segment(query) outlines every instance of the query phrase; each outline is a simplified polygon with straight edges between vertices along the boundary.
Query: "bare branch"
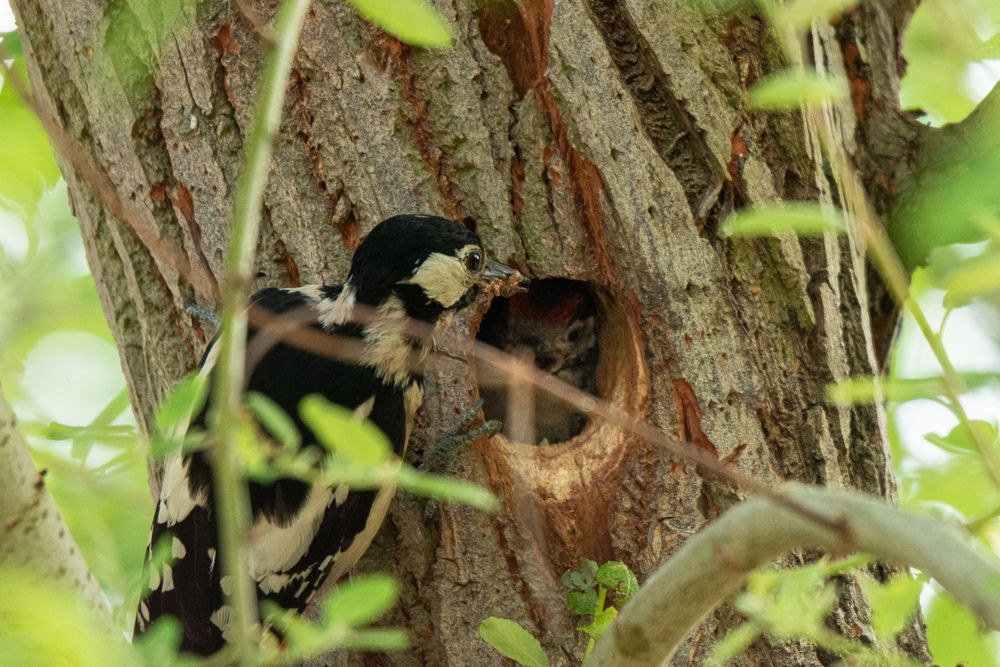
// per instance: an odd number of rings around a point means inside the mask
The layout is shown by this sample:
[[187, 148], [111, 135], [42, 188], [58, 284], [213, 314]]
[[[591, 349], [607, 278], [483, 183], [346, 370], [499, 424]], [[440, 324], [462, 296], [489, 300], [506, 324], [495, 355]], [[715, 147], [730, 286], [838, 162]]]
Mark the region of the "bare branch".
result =
[[[653, 667], [663, 664], [697, 623], [740, 587], [748, 574], [755, 568], [772, 561], [791, 549], [816, 547], [841, 553], [854, 550], [897, 564], [913, 566], [935, 578], [957, 599], [968, 606], [991, 629], [1000, 629], [1000, 562], [986, 553], [960, 528], [894, 508], [875, 498], [790, 483], [778, 492], [787, 502], [776, 506], [772, 500], [751, 499], [735, 507], [688, 541], [647, 580], [600, 641], [587, 664], [608, 667]], [[789, 504], [804, 507], [831, 523], [843, 525], [843, 531], [832, 532], [788, 509]]]
[[12, 411], [0, 393], [0, 566], [33, 573], [45, 580], [75, 591], [85, 603], [97, 622], [111, 631], [113, 626], [109, 603], [88, 568], [44, 483], [45, 471], [36, 469]]

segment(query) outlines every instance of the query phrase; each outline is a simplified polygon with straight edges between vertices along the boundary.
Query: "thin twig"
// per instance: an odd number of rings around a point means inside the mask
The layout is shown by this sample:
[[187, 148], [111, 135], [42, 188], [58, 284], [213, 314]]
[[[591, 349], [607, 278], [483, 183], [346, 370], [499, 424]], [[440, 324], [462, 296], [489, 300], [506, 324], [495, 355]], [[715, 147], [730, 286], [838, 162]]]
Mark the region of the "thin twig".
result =
[[[661, 430], [603, 399], [594, 396], [498, 349], [476, 340], [469, 340], [468, 352], [471, 357], [493, 368], [498, 377], [509, 377], [508, 381], [533, 387], [591, 416], [605, 420], [654, 445], [697, 464], [702, 468], [734, 483], [748, 492], [760, 495], [829, 530], [841, 531], [842, 525], [789, 500], [764, 483], [740, 472], [733, 466], [696, 447], [670, 437]], [[250, 309], [250, 321], [260, 330], [248, 348], [253, 354], [254, 363], [262, 358], [274, 344], [285, 342], [315, 353], [355, 362], [361, 357], [358, 340], [308, 329], [316, 320], [315, 312], [305, 308], [277, 314], [260, 307]], [[413, 338], [430, 341], [436, 329], [432, 325], [412, 319], [407, 322], [405, 333]], [[377, 309], [361, 304], [355, 304], [350, 320], [363, 325], [371, 323], [377, 316]], [[425, 362], [416, 355], [411, 362], [422, 366]], [[431, 351], [428, 360], [443, 354]]]
[[222, 325], [219, 343], [220, 353], [216, 368], [214, 401], [209, 415], [215, 445], [211, 456], [223, 571], [233, 583], [228, 601], [233, 610], [229, 640], [236, 649], [236, 663], [251, 663], [252, 627], [258, 618], [255, 592], [246, 567], [247, 536], [250, 512], [248, 490], [243, 481], [245, 476], [239, 450], [239, 423], [241, 410], [247, 328], [246, 293], [257, 242], [263, 194], [271, 161], [273, 142], [280, 120], [290, 71], [310, 0], [286, 0], [279, 10], [275, 24], [275, 48], [266, 58], [256, 102], [253, 123], [247, 141], [233, 206], [222, 296]]

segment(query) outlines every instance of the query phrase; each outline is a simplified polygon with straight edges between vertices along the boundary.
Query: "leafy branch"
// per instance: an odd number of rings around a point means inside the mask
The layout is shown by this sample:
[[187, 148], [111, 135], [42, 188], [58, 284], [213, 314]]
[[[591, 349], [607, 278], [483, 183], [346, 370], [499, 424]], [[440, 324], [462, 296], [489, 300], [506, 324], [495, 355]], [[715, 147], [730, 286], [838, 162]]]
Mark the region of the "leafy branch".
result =
[[310, 0], [286, 0], [279, 10], [273, 31], [274, 47], [266, 58], [256, 102], [253, 123], [245, 145], [245, 155], [235, 193], [222, 289], [222, 325], [218, 343], [220, 352], [215, 371], [215, 399], [209, 418], [214, 444], [211, 460], [217, 509], [223, 571], [234, 583], [228, 600], [234, 611], [230, 638], [239, 664], [248, 664], [253, 641], [252, 628], [257, 616], [255, 593], [246, 568], [249, 515], [249, 499], [239, 455], [238, 429], [233, 427], [241, 420], [242, 394], [247, 326], [246, 295], [258, 234], [261, 206], [272, 154], [274, 138], [280, 119], [291, 66]]
[[990, 629], [1000, 629], [1000, 564], [957, 527], [887, 506], [875, 498], [789, 483], [779, 491], [799, 504], [810, 508], [841, 527], [833, 532], [761, 497], [750, 499], [724, 513], [721, 517], [685, 543], [642, 587], [621, 613], [609, 632], [599, 640], [588, 664], [606, 667], [635, 667], [660, 665], [672, 655], [691, 628], [742, 585], [751, 571], [794, 549], [817, 547], [836, 552], [861, 552], [891, 562], [919, 568], [942, 584], [954, 597], [968, 606]]

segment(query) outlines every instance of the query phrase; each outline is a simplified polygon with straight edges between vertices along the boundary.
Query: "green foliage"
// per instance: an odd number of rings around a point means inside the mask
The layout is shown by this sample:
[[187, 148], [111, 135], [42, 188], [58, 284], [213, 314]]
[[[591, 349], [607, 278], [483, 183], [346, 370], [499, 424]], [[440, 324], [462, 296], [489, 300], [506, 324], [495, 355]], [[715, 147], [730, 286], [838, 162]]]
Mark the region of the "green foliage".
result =
[[95, 622], [93, 615], [76, 596], [28, 572], [6, 569], [0, 573], [0, 655], [5, 665], [71, 665], [83, 667], [102, 667], [106, 665], [125, 665], [135, 662], [128, 658], [130, 651], [120, 635], [116, 635]]
[[925, 613], [928, 642], [936, 664], [945, 665], [966, 665], [978, 667], [988, 667], [1000, 665], [1000, 644], [995, 635], [987, 636], [980, 631], [979, 622], [968, 610], [954, 601], [947, 593], [938, 590]]
[[736, 598], [735, 607], [746, 618], [746, 622], [730, 631], [725, 639], [716, 645], [708, 661], [712, 665], [722, 665], [745, 651], [753, 641], [765, 633], [774, 641], [783, 643], [802, 638], [828, 652], [844, 657], [846, 664], [869, 665], [914, 665], [894, 647], [895, 639], [917, 610], [920, 583], [901, 576], [883, 585], [864, 575], [861, 582], [873, 608], [873, 624], [877, 635], [885, 644], [876, 650], [858, 641], [848, 639], [830, 629], [827, 621], [838, 598], [836, 588], [830, 578], [850, 571], [866, 559], [830, 562], [825, 557], [814, 563], [791, 569], [768, 567], [756, 571], [749, 577], [745, 591]]
[[526, 667], [548, 667], [550, 663], [538, 640], [516, 622], [508, 619], [493, 617], [489, 617], [480, 622], [479, 631], [480, 637], [488, 643], [501, 654]]
[[[580, 616], [591, 617], [591, 621], [576, 629], [588, 636], [588, 644], [581, 661], [586, 661], [592, 652], [597, 641], [606, 631], [618, 615], [618, 609], [628, 601], [638, 590], [638, 583], [634, 574], [624, 563], [617, 561], [607, 562], [600, 566], [594, 561], [582, 557], [580, 570], [565, 571], [560, 580], [568, 590], [566, 601], [567, 609]], [[546, 667], [549, 663], [537, 639], [515, 621], [490, 616], [480, 624], [480, 636], [499, 652], [522, 665]], [[607, 603], [609, 593], [614, 597], [615, 606]]]
[[307, 658], [340, 648], [370, 651], [396, 651], [404, 649], [410, 644], [406, 632], [398, 628], [364, 628], [396, 605], [398, 597], [398, 584], [392, 576], [383, 574], [361, 576], [338, 586], [324, 602], [323, 613], [318, 621], [310, 621], [268, 602], [265, 607], [267, 620], [284, 634], [287, 645], [281, 651], [274, 646], [261, 657], [266, 661], [280, 661], [284, 664], [295, 664]]
[[907, 28], [906, 38], [903, 44], [903, 56], [908, 64], [907, 73], [903, 81], [902, 100], [906, 108], [922, 110], [934, 124], [961, 121], [974, 109], [977, 97], [968, 85], [967, 71], [970, 65], [987, 59], [1000, 57], [997, 37], [988, 38], [984, 26], [1000, 24], [1000, 6], [991, 0], [924, 0], [919, 5]]
[[454, 38], [450, 27], [435, 9], [423, 0], [347, 0], [361, 16], [408, 44], [425, 47], [447, 48], [451, 46]]
[[846, 228], [846, 223], [840, 213], [816, 205], [792, 203], [770, 205], [744, 209], [728, 217], [723, 224], [722, 233], [727, 236], [748, 237], [767, 236], [782, 233], [793, 233], [799, 235], [812, 235], [841, 232]]
[[777, 4], [770, 1], [772, 15], [776, 21], [788, 27], [804, 29], [809, 27], [813, 21], [826, 21], [858, 4], [858, 0], [796, 0], [785, 4]]
[[313, 431], [321, 444], [346, 461], [362, 465], [376, 466], [389, 460], [391, 453], [391, 447], [385, 435], [370, 421], [356, 418], [351, 410], [332, 403], [320, 396], [314, 395], [304, 398], [299, 409], [302, 418]]
[[749, 101], [752, 106], [758, 109], [797, 109], [801, 106], [810, 106], [834, 102], [845, 97], [847, 93], [846, 83], [842, 79], [826, 76], [821, 76], [813, 72], [784, 72], [765, 77], [750, 90]]
[[919, 608], [919, 598], [923, 585], [922, 581], [906, 574], [902, 574], [883, 584], [865, 576], [858, 578], [863, 590], [872, 607], [872, 626], [878, 638], [889, 645], [902, 632]]
[[[4, 83], [0, 89], [0, 206], [14, 213], [30, 217], [34, 215], [39, 201], [44, 193], [54, 187], [59, 178], [59, 172], [54, 160], [44, 129], [32, 110], [24, 104], [12, 85]], [[22, 60], [15, 60], [12, 68], [26, 81], [26, 75]]]

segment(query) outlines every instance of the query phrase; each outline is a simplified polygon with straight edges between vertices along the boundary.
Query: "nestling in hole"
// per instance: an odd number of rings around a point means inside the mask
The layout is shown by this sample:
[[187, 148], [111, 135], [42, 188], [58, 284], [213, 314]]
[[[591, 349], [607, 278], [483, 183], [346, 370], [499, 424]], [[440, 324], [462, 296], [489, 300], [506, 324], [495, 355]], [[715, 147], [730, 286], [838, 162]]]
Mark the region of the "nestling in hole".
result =
[[[495, 298], [480, 326], [478, 339], [526, 362], [588, 393], [597, 393], [596, 375], [598, 359], [597, 326], [597, 309], [593, 298], [585, 283], [564, 279], [533, 280], [527, 292], [507, 298]], [[566, 441], [579, 434], [587, 424], [587, 417], [561, 401], [529, 386], [504, 386], [505, 378], [497, 378], [495, 372], [480, 364], [477, 369], [485, 418], [503, 420], [505, 435], [512, 441], [531, 444], [550, 444]]]

